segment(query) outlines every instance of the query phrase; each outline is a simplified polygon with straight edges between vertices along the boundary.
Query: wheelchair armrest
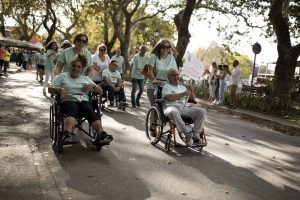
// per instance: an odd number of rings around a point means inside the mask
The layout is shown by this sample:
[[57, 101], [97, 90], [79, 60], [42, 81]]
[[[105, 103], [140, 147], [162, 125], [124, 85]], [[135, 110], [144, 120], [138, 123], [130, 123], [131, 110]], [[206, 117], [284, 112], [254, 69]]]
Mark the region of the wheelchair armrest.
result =
[[165, 102], [165, 100], [163, 99], [155, 99], [155, 103], [157, 103], [161, 104]]

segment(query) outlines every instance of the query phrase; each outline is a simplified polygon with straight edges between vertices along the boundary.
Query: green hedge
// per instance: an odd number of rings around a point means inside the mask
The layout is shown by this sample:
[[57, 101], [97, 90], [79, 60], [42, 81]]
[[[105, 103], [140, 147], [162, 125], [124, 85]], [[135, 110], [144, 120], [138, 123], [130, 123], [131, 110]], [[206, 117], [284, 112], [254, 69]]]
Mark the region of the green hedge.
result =
[[[259, 95], [256, 95], [248, 91], [243, 91], [237, 94], [237, 103], [238, 107], [245, 109], [264, 113], [277, 116], [286, 118], [290, 118], [300, 122], [300, 103], [295, 101], [284, 101], [278, 98], [273, 98], [265, 94], [269, 94], [265, 88], [260, 88]], [[209, 92], [208, 88], [197, 86], [195, 90], [196, 97], [204, 100], [208, 100], [209, 96]], [[229, 93], [225, 92], [224, 102], [227, 106], [229, 103], [228, 94]]]

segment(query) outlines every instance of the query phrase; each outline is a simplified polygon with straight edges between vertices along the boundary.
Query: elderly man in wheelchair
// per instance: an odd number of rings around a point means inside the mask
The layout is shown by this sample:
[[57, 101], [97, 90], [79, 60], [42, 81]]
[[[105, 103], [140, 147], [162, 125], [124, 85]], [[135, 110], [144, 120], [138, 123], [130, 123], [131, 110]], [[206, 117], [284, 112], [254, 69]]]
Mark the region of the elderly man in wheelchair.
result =
[[[94, 131], [94, 136], [91, 135], [93, 142], [93, 144], [102, 146], [110, 143], [113, 139], [113, 137], [105, 132], [103, 129], [100, 117], [95, 111], [90, 101], [89, 93], [95, 92], [101, 95], [102, 91], [101, 87], [97, 86], [89, 77], [82, 75], [83, 70], [87, 63], [86, 57], [79, 55], [71, 61], [70, 66], [69, 72], [63, 73], [57, 76], [52, 83], [52, 86], [49, 87], [48, 92], [52, 94], [57, 94], [60, 96], [59, 101], [61, 102], [59, 106], [60, 106], [61, 113], [65, 116], [63, 126], [62, 134], [60, 134], [56, 137], [62, 136], [58, 142], [62, 142], [72, 134], [74, 128], [75, 128], [79, 118], [85, 118], [89, 123]], [[60, 150], [62, 151], [62, 146]]]
[[[192, 87], [190, 85], [187, 89], [185, 86], [179, 84], [179, 75], [178, 71], [174, 69], [170, 69], [168, 72], [168, 77], [169, 83], [165, 84], [162, 90], [162, 97], [165, 101], [165, 106], [163, 111], [165, 116], [172, 120], [176, 127], [178, 132], [185, 134], [185, 141], [187, 146], [199, 145], [200, 146], [205, 146], [208, 144], [200, 138], [200, 134], [202, 130], [205, 119], [205, 110], [200, 108], [190, 107], [186, 106], [186, 101], [188, 97], [192, 95], [193, 91]], [[191, 120], [194, 124], [193, 129], [186, 125], [186, 120]]]
[[[186, 87], [179, 84], [179, 72], [175, 69], [169, 69], [168, 74], [168, 79], [169, 83], [163, 83], [163, 85], [157, 85], [157, 96], [163, 99], [156, 99], [155, 102], [147, 112], [146, 121], [146, 135], [151, 144], [155, 145], [160, 141], [162, 137], [165, 138], [165, 147], [168, 153], [170, 150], [171, 140], [172, 136], [175, 147], [183, 146], [176, 142], [176, 129], [181, 139], [185, 142], [187, 147], [191, 147], [201, 151], [203, 147], [207, 145], [203, 126], [205, 118], [205, 111], [204, 109], [187, 106], [185, 101], [187, 101], [189, 96], [193, 95], [193, 91], [190, 86]], [[170, 128], [165, 130], [168, 126]], [[169, 126], [165, 125], [169, 123]]]

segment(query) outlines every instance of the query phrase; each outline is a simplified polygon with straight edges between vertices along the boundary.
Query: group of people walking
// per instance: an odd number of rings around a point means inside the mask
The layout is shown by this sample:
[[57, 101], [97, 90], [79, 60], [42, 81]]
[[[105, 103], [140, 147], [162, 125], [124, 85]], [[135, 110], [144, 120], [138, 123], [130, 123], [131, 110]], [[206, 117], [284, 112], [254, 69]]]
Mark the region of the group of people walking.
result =
[[[79, 115], [79, 113], [83, 113], [99, 136], [99, 140], [107, 139], [112, 140], [112, 136], [106, 133], [102, 127], [102, 123], [95, 115], [90, 113], [91, 109], [90, 105], [86, 106], [87, 96], [87, 92], [97, 92], [102, 95], [107, 92], [110, 106], [114, 106], [114, 98], [117, 94], [119, 100], [127, 104], [122, 77], [125, 71], [125, 60], [121, 53], [120, 49], [115, 49], [115, 55], [110, 58], [107, 53], [107, 48], [105, 44], [99, 44], [96, 51], [93, 55], [85, 48], [88, 42], [88, 36], [84, 33], [79, 32], [74, 35], [73, 44], [66, 40], [59, 49], [57, 41], [51, 41], [32, 58], [37, 67], [37, 80], [43, 82], [43, 92], [46, 96], [47, 86], [50, 93], [59, 92], [63, 99], [63, 109], [68, 116], [65, 122], [65, 130], [66, 134], [70, 134], [75, 126], [75, 120]], [[162, 38], [158, 42], [153, 48], [150, 55], [146, 54], [147, 50], [147, 45], [141, 45], [138, 52], [130, 59], [130, 77], [132, 85], [131, 96], [131, 106], [134, 108], [141, 106], [140, 102], [144, 89], [144, 84], [146, 83], [146, 92], [151, 106], [157, 98], [165, 98], [167, 103], [165, 113], [170, 119], [174, 121], [181, 131], [186, 134], [187, 144], [191, 144], [191, 142], [204, 142], [199, 140], [199, 136], [205, 120], [205, 110], [201, 109], [187, 109], [184, 105], [183, 101], [186, 96], [194, 96], [192, 87], [183, 87], [179, 86], [179, 74], [175, 58], [178, 54], [174, 46], [168, 39]], [[230, 96], [232, 96], [232, 106], [234, 103], [234, 94], [237, 88], [235, 85], [239, 75], [238, 61], [234, 61], [234, 68], [231, 73], [226, 65], [217, 67], [216, 63], [213, 63], [209, 82], [211, 95], [210, 99], [215, 100], [218, 95], [218, 105], [224, 103], [224, 89], [226, 84], [225, 79], [228, 73], [232, 77], [230, 80], [231, 85]], [[191, 130], [183, 127], [184, 123], [179, 118], [185, 116], [186, 114], [195, 118], [195, 127]], [[157, 84], [161, 82], [170, 83], [165, 85], [161, 92], [161, 96], [157, 96]], [[82, 94], [82, 98], [78, 101], [78, 97], [74, 98], [75, 94]], [[147, 76], [143, 72], [147, 65]], [[216, 95], [217, 85], [219, 85], [218, 94]], [[1, 50], [0, 52], [0, 62], [1, 60]], [[49, 85], [49, 80], [50, 78], [51, 84]], [[45, 74], [45, 81], [43, 78]]]

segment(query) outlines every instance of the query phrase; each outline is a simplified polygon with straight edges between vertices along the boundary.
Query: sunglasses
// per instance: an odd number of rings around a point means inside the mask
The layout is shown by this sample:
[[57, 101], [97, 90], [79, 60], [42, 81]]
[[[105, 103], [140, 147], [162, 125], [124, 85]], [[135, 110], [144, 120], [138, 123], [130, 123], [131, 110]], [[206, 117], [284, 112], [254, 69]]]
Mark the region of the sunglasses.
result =
[[103, 49], [99, 49], [99, 51], [105, 52], [107, 50]]
[[170, 49], [172, 47], [170, 46], [161, 46], [161, 49]]
[[83, 40], [79, 38], [76, 40], [78, 43], [87, 44], [87, 40]]

